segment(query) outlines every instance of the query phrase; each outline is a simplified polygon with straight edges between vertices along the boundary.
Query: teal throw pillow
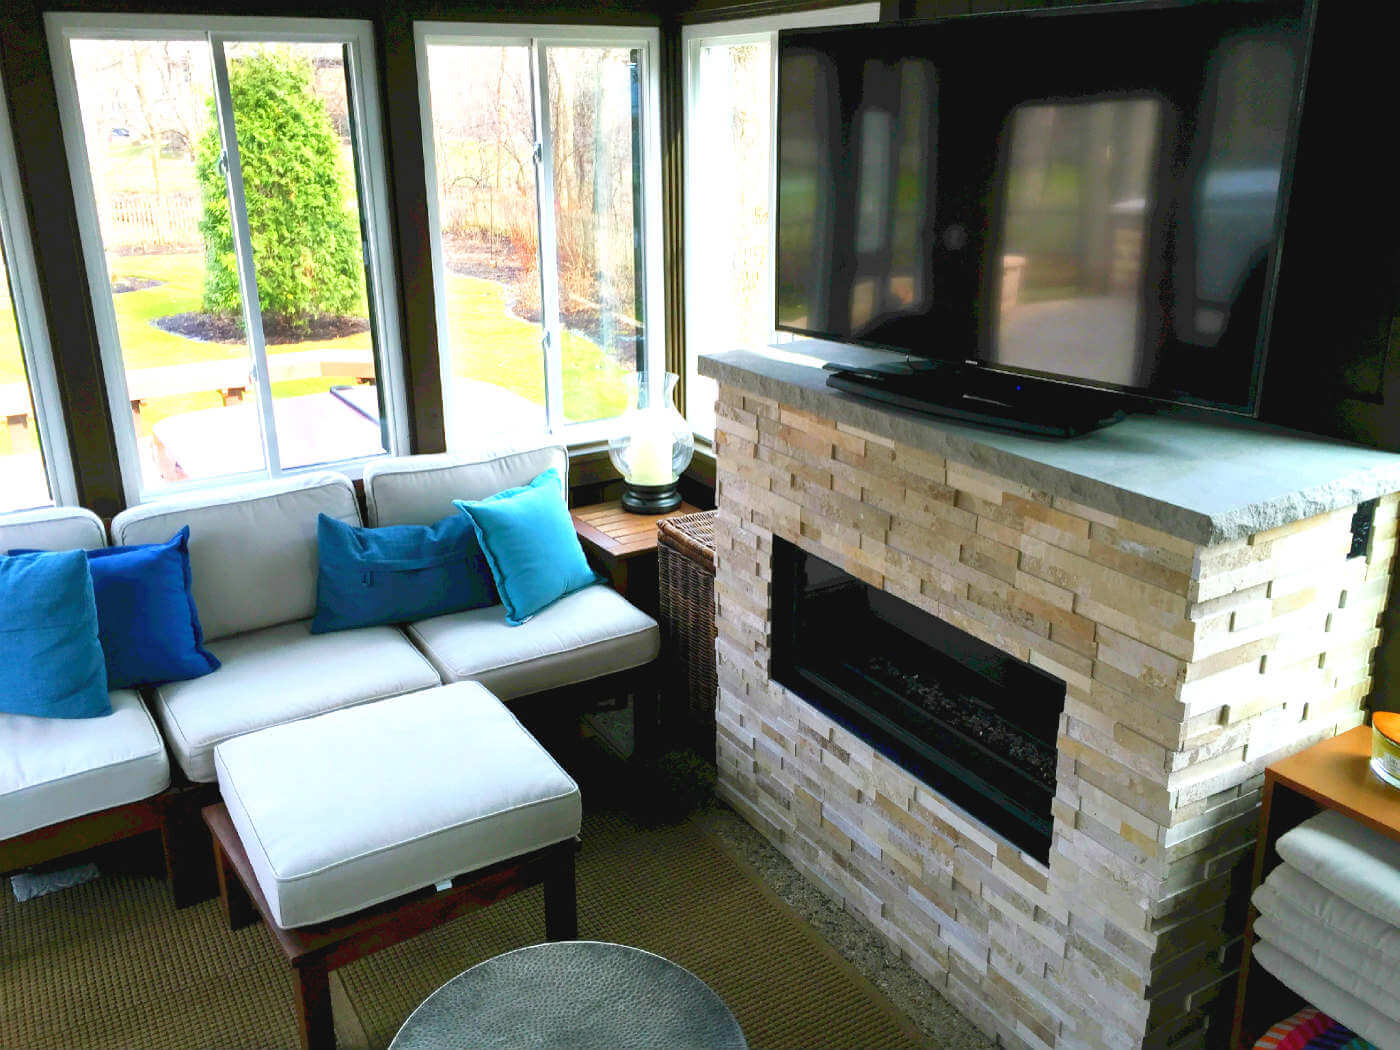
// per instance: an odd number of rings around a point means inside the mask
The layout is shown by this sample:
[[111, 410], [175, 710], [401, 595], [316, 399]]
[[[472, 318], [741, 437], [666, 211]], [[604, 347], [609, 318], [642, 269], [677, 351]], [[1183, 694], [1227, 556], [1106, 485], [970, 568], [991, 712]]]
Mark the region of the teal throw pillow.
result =
[[506, 612], [506, 621], [516, 627], [555, 601], [600, 580], [588, 565], [567, 508], [561, 476], [551, 467], [525, 486], [509, 489], [479, 501], [454, 501], [454, 505], [472, 522]]
[[0, 713], [59, 718], [87, 718], [111, 713], [103, 651], [99, 642], [97, 612], [90, 567], [84, 550], [0, 556], [0, 607], [6, 614], [0, 621]]
[[316, 612], [309, 630], [315, 634], [383, 624], [404, 623], [497, 604], [496, 589], [471, 522], [454, 513], [429, 526], [355, 527], [321, 513], [318, 519], [319, 568]]

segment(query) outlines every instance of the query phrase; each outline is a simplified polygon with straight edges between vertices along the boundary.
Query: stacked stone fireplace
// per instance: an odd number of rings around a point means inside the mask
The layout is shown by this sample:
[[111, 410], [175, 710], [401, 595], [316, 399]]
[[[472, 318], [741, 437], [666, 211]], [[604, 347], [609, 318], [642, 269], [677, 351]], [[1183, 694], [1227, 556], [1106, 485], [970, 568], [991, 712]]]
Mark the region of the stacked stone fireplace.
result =
[[[1264, 768], [1274, 758], [1361, 723], [1395, 543], [1397, 496], [1380, 498], [1369, 534], [1354, 551], [1352, 505], [1220, 542], [1187, 538], [968, 465], [722, 382], [717, 408], [718, 790], [806, 875], [862, 918], [986, 1034], [1014, 1047], [1196, 1046], [1220, 1038], [1219, 1007], [1232, 998]], [[803, 696], [803, 683], [773, 672], [784, 613], [774, 610], [775, 553], [789, 544], [1064, 685], [1062, 701], [1027, 692], [1027, 705], [1057, 703], [1048, 843], [1017, 842], [935, 788], [892, 748]]]

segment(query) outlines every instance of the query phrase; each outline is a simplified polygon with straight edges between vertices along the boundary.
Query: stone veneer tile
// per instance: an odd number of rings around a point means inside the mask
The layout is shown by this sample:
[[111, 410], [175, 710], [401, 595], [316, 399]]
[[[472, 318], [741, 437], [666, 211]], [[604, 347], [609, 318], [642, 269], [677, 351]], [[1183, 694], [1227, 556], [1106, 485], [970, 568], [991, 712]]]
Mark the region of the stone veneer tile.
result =
[[[853, 427], [722, 385], [717, 412], [717, 747], [720, 794], [814, 882], [862, 917], [984, 1032], [1010, 1047], [1131, 1047], [1201, 1043], [1232, 978], [1229, 948], [1239, 937], [1231, 894], [1251, 856], [1264, 766], [1278, 756], [1360, 723], [1396, 544], [1398, 496], [1381, 499], [1367, 556], [1348, 561], [1350, 508], [1207, 547]], [[772, 539], [775, 534], [1065, 680], [1069, 689], [1061, 725], [1053, 843], [1048, 866], [1013, 848], [860, 740], [769, 678]]]

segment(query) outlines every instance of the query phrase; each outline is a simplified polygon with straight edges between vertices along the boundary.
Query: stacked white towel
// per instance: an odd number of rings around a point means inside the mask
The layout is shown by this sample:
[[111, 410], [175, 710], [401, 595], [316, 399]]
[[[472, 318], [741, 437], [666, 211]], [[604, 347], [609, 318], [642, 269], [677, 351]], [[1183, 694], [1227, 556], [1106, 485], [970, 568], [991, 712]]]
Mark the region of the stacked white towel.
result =
[[1252, 900], [1260, 913], [1255, 923], [1254, 960], [1309, 1002], [1384, 1050], [1400, 1050], [1400, 844], [1337, 812], [1327, 810], [1280, 837], [1276, 848], [1283, 861], [1256, 891]]

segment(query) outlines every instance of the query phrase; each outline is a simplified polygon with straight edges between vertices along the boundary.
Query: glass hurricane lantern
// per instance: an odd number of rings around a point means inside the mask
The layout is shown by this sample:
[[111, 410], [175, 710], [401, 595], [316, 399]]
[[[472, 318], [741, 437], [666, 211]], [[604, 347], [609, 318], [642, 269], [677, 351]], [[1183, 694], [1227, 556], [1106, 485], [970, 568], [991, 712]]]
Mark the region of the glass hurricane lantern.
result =
[[676, 482], [690, 462], [694, 451], [694, 433], [675, 405], [674, 394], [679, 377], [672, 372], [657, 374], [641, 373], [629, 377], [629, 406], [620, 423], [619, 431], [609, 442], [609, 456], [625, 481], [621, 504], [628, 511], [641, 514], [660, 514], [675, 509], [682, 501]]

